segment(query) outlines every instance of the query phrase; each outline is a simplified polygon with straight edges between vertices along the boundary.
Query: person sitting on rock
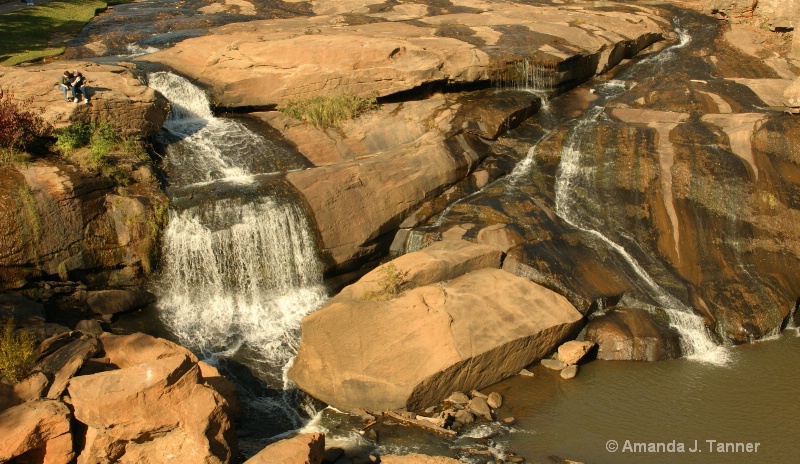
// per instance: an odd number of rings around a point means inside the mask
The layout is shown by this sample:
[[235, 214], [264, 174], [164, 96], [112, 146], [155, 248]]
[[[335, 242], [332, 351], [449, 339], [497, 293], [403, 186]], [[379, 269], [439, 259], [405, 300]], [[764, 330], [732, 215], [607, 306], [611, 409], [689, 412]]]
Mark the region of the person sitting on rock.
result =
[[83, 103], [87, 104], [89, 103], [87, 91], [86, 86], [86, 80], [84, 76], [79, 71], [75, 70], [73, 73], [72, 90], [75, 104], [76, 102], [77, 104], [80, 100], [79, 94], [83, 96]]
[[[70, 101], [74, 98], [74, 94], [72, 91], [73, 81], [71, 73], [65, 70], [58, 83], [58, 89], [62, 90], [65, 101]], [[66, 95], [69, 90], [71, 94], [71, 98]]]

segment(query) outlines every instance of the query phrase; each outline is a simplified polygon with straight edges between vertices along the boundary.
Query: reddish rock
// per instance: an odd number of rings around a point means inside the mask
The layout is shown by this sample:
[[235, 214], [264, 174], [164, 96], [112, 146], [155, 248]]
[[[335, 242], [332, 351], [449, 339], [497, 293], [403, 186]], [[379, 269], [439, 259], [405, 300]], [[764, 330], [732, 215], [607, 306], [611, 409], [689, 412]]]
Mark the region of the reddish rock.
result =
[[414, 453], [402, 456], [390, 455], [382, 455], [380, 462], [383, 464], [459, 464], [462, 462], [448, 457], [435, 456], [431, 456]]
[[[129, 69], [118, 66], [86, 62], [58, 61], [40, 65], [13, 67], [3, 67], [0, 71], [0, 88], [12, 90], [16, 100], [21, 101], [32, 100], [28, 108], [35, 111], [42, 110], [41, 116], [48, 123], [56, 128], [68, 125], [76, 121], [88, 122], [110, 120], [124, 132], [147, 136], [155, 135], [165, 120], [169, 110], [169, 104], [163, 97], [137, 79]], [[64, 70], [81, 70], [88, 81], [87, 85], [92, 103], [88, 105], [78, 105], [64, 101], [63, 94], [56, 86]]]
[[301, 434], [291, 438], [281, 440], [268, 446], [244, 463], [247, 464], [321, 464], [325, 453], [325, 436], [321, 433], [315, 433], [311, 434]]
[[124, 463], [147, 462], [227, 462], [235, 455], [236, 437], [226, 412], [227, 402], [211, 388], [203, 385], [199, 367], [193, 360], [184, 355], [176, 355], [117, 370], [73, 378], [68, 388], [74, 410], [75, 418], [88, 426], [86, 443], [77, 461], [82, 464], [108, 460]]
[[66, 464], [71, 462], [74, 456], [73, 450], [72, 437], [70, 430], [70, 412], [66, 405], [58, 401], [44, 399], [30, 401], [0, 413], [0, 462], [35, 462], [46, 464]]
[[580, 341], [574, 340], [562, 344], [558, 349], [558, 359], [568, 365], [573, 365], [578, 363], [592, 348], [596, 346], [596, 343], [589, 341]]
[[587, 325], [584, 339], [598, 343], [598, 359], [616, 360], [654, 361], [681, 357], [680, 336], [676, 331], [668, 326], [667, 322], [658, 320], [645, 310], [633, 308], [621, 308], [612, 310], [605, 314], [594, 318]]
[[[482, 388], [519, 372], [521, 368], [543, 357], [579, 327], [582, 317], [564, 298], [527, 280], [498, 269], [479, 269], [452, 280], [412, 289], [389, 301], [356, 300], [337, 299], [303, 319], [299, 352], [288, 375], [301, 389], [343, 411], [361, 407], [369, 410], [420, 409], [436, 404], [452, 392]], [[381, 344], [371, 341], [376, 334], [381, 334]]]

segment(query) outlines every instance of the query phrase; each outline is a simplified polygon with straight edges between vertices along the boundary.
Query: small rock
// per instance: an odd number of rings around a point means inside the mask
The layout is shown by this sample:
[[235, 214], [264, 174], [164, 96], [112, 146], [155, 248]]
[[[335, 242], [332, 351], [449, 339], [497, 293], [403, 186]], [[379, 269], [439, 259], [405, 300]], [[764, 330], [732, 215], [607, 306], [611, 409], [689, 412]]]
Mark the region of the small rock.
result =
[[152, 303], [156, 301], [155, 297], [152, 293], [142, 290], [121, 290], [114, 289], [106, 290], [92, 291], [88, 292], [87, 303], [92, 312], [105, 316], [110, 316], [115, 314], [132, 310]]
[[470, 394], [470, 395], [472, 398], [479, 397], [486, 399], [488, 398], [488, 395], [482, 393], [476, 390], [472, 390]]
[[506, 463], [521, 463], [525, 462], [524, 458], [523, 458], [519, 456], [508, 456], [504, 459]]
[[491, 392], [488, 396], [487, 401], [488, 405], [493, 409], [496, 409], [502, 406], [503, 400], [502, 396], [499, 393], [495, 392]]
[[461, 392], [453, 392], [445, 401], [456, 404], [465, 404], [469, 402], [469, 397], [465, 394]]
[[465, 410], [461, 410], [456, 412], [455, 417], [456, 421], [460, 422], [462, 424], [467, 425], [473, 423], [475, 420], [475, 416], [470, 412]]
[[576, 365], [570, 365], [563, 369], [560, 373], [560, 377], [563, 379], [571, 379], [575, 377], [577, 375], [578, 371], [578, 366]]
[[379, 441], [379, 435], [378, 431], [373, 428], [369, 428], [365, 433], [364, 436], [368, 439], [372, 441], [377, 444]]
[[510, 416], [502, 419], [503, 424], [508, 425], [512, 425], [516, 423], [516, 419], [514, 417]]
[[568, 365], [577, 364], [597, 343], [590, 341], [583, 341], [571, 340], [558, 347], [558, 359]]
[[405, 419], [411, 420], [415, 420], [416, 418], [416, 414], [412, 412], [407, 411], [403, 409], [394, 411], [397, 414]]
[[522, 369], [518, 374], [519, 375], [527, 377], [534, 377], [535, 375], [534, 373], [526, 369]]
[[372, 421], [376, 419], [374, 415], [370, 414], [365, 410], [361, 408], [356, 408], [350, 412], [351, 415], [356, 416], [367, 422], [368, 422]]
[[98, 335], [103, 333], [104, 331], [99, 321], [95, 320], [81, 320], [75, 325], [75, 330], [85, 333]]
[[433, 414], [436, 408], [434, 407], [436, 406], [433, 406], [426, 408], [424, 411], [425, 414]]
[[567, 365], [563, 362], [559, 360], [553, 359], [544, 359], [541, 361], [541, 365], [550, 369], [555, 370], [563, 370]]
[[471, 400], [469, 404], [469, 410], [477, 416], [483, 417], [490, 421], [492, 420], [491, 411], [487, 402], [484, 398], [476, 397]]
[[3, 438], [0, 442], [0, 462], [16, 462], [14, 458], [40, 456], [38, 462], [45, 462], [55, 464], [68, 464], [74, 456], [70, 426], [70, 411], [67, 406], [58, 401], [43, 399], [37, 399], [11, 408], [0, 414], [0, 434]]
[[16, 322], [28, 325], [40, 324], [45, 322], [44, 306], [42, 304], [27, 298], [25, 296], [14, 294], [0, 294], [0, 320], [4, 320], [12, 316]]
[[50, 382], [47, 377], [43, 372], [39, 371], [30, 375], [15, 385], [14, 386], [14, 394], [23, 402], [31, 401], [32, 400], [42, 398]]

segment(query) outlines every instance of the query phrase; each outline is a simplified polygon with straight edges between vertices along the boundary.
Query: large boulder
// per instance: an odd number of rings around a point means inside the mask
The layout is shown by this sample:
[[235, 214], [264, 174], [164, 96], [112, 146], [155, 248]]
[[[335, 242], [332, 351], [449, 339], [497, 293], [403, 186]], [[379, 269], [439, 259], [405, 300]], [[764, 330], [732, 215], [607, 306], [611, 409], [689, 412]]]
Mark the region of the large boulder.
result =
[[[169, 111], [169, 104], [165, 98], [144, 84], [132, 74], [131, 70], [124, 67], [87, 62], [61, 61], [41, 65], [18, 67], [3, 67], [0, 71], [0, 88], [10, 90], [17, 101], [31, 101], [26, 109], [41, 111], [41, 117], [52, 126], [57, 128], [79, 121], [85, 122], [109, 120], [124, 133], [151, 136], [159, 131]], [[65, 70], [80, 70], [87, 79], [87, 85], [91, 103], [87, 105], [64, 101], [63, 94], [56, 86]]]
[[449, 185], [466, 176], [478, 162], [487, 155], [487, 151], [474, 139], [462, 134], [447, 140], [440, 132], [428, 132], [417, 143], [401, 145], [387, 150], [374, 157], [288, 173], [286, 178], [303, 196], [323, 244], [324, 257], [330, 266], [352, 266], [355, 261], [374, 252], [379, 243], [375, 239], [399, 226], [405, 217], [425, 200], [441, 193]]
[[[511, 78], [523, 86], [526, 80], [505, 69], [508, 63], [525, 60], [551, 70], [553, 75], [540, 82], [555, 86], [606, 70], [660, 39], [664, 24], [652, 9], [636, 5], [632, 11], [609, 11], [575, 7], [566, 12], [559, 7], [505, 2], [468, 2], [456, 14], [443, 14], [437, 9], [416, 8], [413, 15], [417, 20], [411, 24], [407, 4], [389, 5], [377, 11], [368, 7], [369, 3], [356, 1], [334, 8], [322, 8], [325, 13], [314, 17], [259, 21], [228, 25], [213, 30], [210, 35], [185, 40], [170, 48], [137, 59], [165, 64], [207, 87], [219, 105], [230, 107], [278, 105], [295, 98], [351, 92], [363, 95], [385, 96], [417, 88], [429, 83], [466, 83], [497, 78]], [[362, 20], [353, 21], [354, 10]], [[557, 63], [565, 64], [555, 72]]]
[[351, 410], [359, 407], [371, 410], [407, 409], [416, 410], [436, 404], [454, 391], [468, 391], [485, 387], [517, 373], [525, 366], [545, 356], [579, 327], [582, 317], [564, 298], [527, 280], [498, 269], [479, 269], [452, 280], [415, 288], [387, 301], [363, 300], [335, 300], [303, 319], [300, 348], [288, 376], [300, 387], [313, 396], [342, 410]]
[[76, 419], [88, 426], [85, 445], [78, 459], [79, 464], [111, 461], [123, 463], [150, 462], [195, 462], [218, 463], [229, 462], [235, 454], [236, 446], [235, 433], [225, 411], [227, 403], [215, 390], [203, 385], [199, 367], [186, 355], [176, 355], [127, 368], [72, 378], [68, 388]]
[[587, 325], [584, 337], [588, 341], [598, 343], [597, 359], [609, 360], [654, 361], [677, 358], [681, 356], [680, 336], [676, 330], [670, 327], [666, 314], [662, 314], [660, 318], [642, 309], [634, 308], [619, 308], [610, 311], [604, 315], [593, 318]]
[[35, 462], [47, 464], [67, 464], [72, 462], [74, 456], [70, 423], [71, 414], [67, 406], [59, 401], [43, 399], [30, 401], [9, 409], [0, 414], [0, 462]]
[[391, 267], [380, 266], [366, 274], [356, 282], [343, 289], [333, 300], [350, 300], [364, 299], [383, 290], [381, 285], [387, 278], [387, 273], [393, 273], [402, 280], [397, 290], [429, 285], [441, 281], [449, 280], [475, 270], [487, 268], [499, 268], [502, 256], [501, 252], [491, 247], [460, 240], [454, 241], [447, 240], [437, 242], [417, 252], [407, 254], [392, 260]]
[[308, 433], [281, 440], [266, 447], [251, 458], [244, 462], [246, 464], [321, 464], [325, 453], [325, 436], [321, 433]]

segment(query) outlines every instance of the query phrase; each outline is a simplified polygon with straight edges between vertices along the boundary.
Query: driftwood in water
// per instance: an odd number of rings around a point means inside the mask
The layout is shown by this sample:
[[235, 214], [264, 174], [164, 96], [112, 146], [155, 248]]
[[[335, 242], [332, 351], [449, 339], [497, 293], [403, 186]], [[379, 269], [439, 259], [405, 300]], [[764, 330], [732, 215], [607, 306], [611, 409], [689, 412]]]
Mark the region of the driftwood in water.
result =
[[392, 411], [384, 412], [384, 414], [394, 419], [398, 420], [402, 422], [407, 423], [418, 426], [425, 429], [449, 436], [453, 436], [457, 435], [457, 432], [437, 426], [429, 422], [415, 419], [410, 419], [402, 416]]

